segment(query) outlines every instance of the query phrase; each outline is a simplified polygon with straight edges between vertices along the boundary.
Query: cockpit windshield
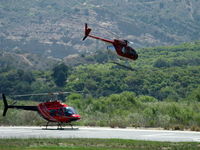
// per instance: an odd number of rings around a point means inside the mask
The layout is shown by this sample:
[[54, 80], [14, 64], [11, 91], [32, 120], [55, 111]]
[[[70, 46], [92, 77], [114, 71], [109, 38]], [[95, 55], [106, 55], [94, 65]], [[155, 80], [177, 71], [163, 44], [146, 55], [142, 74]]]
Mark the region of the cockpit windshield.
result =
[[75, 110], [73, 109], [75, 108], [70, 107], [66, 107], [62, 109], [64, 110], [63, 111], [65, 116], [69, 116], [75, 114], [77, 114]]

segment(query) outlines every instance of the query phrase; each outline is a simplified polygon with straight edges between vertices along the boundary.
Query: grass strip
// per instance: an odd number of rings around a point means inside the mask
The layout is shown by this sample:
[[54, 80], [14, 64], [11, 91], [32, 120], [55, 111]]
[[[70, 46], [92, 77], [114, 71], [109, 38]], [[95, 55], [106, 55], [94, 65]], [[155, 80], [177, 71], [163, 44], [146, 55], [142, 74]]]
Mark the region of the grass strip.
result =
[[192, 142], [163, 142], [141, 141], [132, 140], [112, 139], [81, 139], [73, 138], [71, 139], [0, 139], [0, 150], [54, 150], [52, 149], [60, 150], [91, 150], [125, 150], [133, 149], [136, 150], [199, 150], [200, 148], [200, 143]]

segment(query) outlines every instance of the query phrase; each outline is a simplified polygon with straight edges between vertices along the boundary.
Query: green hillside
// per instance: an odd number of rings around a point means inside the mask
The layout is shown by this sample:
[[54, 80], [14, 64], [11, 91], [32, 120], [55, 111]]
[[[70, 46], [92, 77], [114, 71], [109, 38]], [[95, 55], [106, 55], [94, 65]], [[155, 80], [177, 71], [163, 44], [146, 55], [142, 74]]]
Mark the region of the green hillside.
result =
[[[0, 75], [1, 91], [8, 94], [19, 93], [35, 92], [39, 91], [48, 92], [56, 90], [79, 91], [83, 91], [95, 97], [107, 96], [111, 94], [120, 93], [126, 91], [130, 91], [136, 93], [136, 95], [145, 95], [152, 96], [161, 101], [169, 99], [176, 101], [187, 98], [198, 89], [200, 82], [200, 42], [195, 42], [193, 43], [186, 43], [175, 46], [138, 49], [139, 57], [137, 61], [129, 61], [131, 66], [136, 70], [134, 71], [127, 70], [111, 63], [107, 59], [107, 53], [102, 51], [102, 52], [95, 55], [87, 55], [83, 57], [85, 64], [82, 64], [75, 67], [68, 67], [63, 64], [55, 66], [53, 70], [45, 71], [32, 71], [20, 69], [12, 69], [12, 66], [2, 65]], [[60, 77], [60, 73], [65, 74]], [[101, 63], [102, 60], [105, 63]]]
[[[137, 61], [129, 62], [135, 71], [127, 70], [108, 62], [104, 57], [108, 54], [103, 51], [93, 55], [82, 57], [86, 63], [73, 67], [66, 66], [65, 64], [58, 64], [51, 70], [41, 71], [17, 70], [13, 68], [5, 66], [0, 68], [0, 91], [6, 95], [44, 92], [67, 91], [83, 91], [83, 94], [72, 93], [66, 97], [60, 97], [62, 100], [76, 108], [83, 118], [79, 125], [122, 127], [130, 126], [143, 127], [160, 127], [178, 129], [184, 129], [199, 130], [200, 122], [199, 112], [200, 94], [200, 41], [190, 43], [184, 43], [180, 45], [173, 46], [138, 49], [139, 57]], [[1, 124], [14, 124], [18, 125], [31, 124], [37, 125], [43, 123], [35, 113], [33, 114], [34, 118], [29, 119], [28, 115], [22, 111], [13, 110], [8, 112], [8, 118], [0, 118]], [[43, 101], [48, 99], [48, 97], [38, 97], [29, 98], [36, 101]], [[12, 117], [18, 115], [23, 117], [18, 122], [13, 122]], [[104, 63], [99, 62], [104, 61]]]
[[[67, 90], [74, 89], [79, 91], [82, 90], [90, 92], [94, 96], [106, 96], [115, 93], [120, 93], [124, 91], [130, 91], [134, 92], [138, 95], [147, 95], [152, 96], [156, 98], [161, 101], [167, 99], [179, 100], [187, 97], [198, 88], [200, 81], [199, 77], [200, 69], [200, 45], [199, 41], [194, 43], [186, 43], [181, 45], [168, 47], [160, 47], [144, 49], [138, 49], [139, 57], [137, 61], [131, 62], [131, 66], [136, 70], [134, 71], [129, 71], [119, 67], [110, 63], [102, 64], [98, 64], [82, 65], [75, 68], [73, 73], [69, 76], [67, 85], [65, 87]], [[99, 58], [106, 58], [106, 54], [104, 53], [100, 55], [94, 56], [94, 59], [99, 60]]]

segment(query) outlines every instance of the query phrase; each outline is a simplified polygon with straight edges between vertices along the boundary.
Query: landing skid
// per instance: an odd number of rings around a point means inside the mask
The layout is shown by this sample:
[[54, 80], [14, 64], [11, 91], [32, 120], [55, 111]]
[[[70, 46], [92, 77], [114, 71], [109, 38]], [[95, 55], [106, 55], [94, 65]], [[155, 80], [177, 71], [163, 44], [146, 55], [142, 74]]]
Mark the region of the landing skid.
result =
[[127, 69], [132, 71], [136, 71], [136, 69], [134, 69], [125, 65], [115, 62], [110, 62], [112, 63]]
[[[63, 123], [62, 122], [58, 122], [57, 125], [57, 130], [65, 130], [63, 127]], [[50, 122], [48, 121], [46, 125], [44, 126], [47, 127], [42, 129], [49, 130], [49, 128], [48, 127]], [[72, 124], [70, 123], [65, 123], [69, 125], [70, 125], [72, 130], [78, 129], [79, 128], [74, 128]]]

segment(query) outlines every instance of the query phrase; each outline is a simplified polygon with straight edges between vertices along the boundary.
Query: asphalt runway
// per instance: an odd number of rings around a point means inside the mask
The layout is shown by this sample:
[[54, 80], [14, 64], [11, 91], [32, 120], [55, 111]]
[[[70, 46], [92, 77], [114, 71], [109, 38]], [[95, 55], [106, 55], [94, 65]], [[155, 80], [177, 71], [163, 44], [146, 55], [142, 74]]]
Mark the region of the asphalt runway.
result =
[[64, 130], [59, 130], [58, 131], [56, 127], [49, 127], [49, 129], [45, 130], [45, 127], [0, 127], [0, 139], [5, 138], [99, 138], [114, 139], [112, 138], [119, 139], [128, 139], [139, 140], [156, 141], [160, 141], [181, 142], [200, 142], [200, 132], [184, 131], [177, 131], [159, 130], [137, 129], [132, 129], [104, 128], [100, 128], [82, 127], [76, 128], [72, 130], [71, 128], [64, 128]]

